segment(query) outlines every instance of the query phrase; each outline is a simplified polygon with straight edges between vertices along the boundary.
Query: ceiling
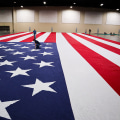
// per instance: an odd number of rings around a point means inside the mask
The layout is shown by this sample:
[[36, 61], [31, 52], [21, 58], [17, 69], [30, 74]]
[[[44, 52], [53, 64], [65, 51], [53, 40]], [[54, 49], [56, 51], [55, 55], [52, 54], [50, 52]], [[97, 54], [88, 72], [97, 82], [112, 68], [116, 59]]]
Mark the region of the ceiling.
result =
[[[120, 9], [120, 0], [0, 0], [0, 7], [18, 7], [22, 5], [25, 6], [72, 6], [87, 7], [101, 8], [110, 9]], [[101, 3], [105, 4], [102, 6], [100, 6]], [[44, 1], [46, 1], [46, 4], [43, 4]]]

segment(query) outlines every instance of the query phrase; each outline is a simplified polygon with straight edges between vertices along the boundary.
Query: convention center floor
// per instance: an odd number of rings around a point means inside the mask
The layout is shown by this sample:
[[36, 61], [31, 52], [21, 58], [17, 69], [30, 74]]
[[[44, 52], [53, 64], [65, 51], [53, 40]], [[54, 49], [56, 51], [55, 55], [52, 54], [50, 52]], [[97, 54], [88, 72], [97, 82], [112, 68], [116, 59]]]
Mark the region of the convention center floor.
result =
[[120, 42], [120, 35], [101, 35], [93, 34], [93, 35], [104, 38], [116, 41]]

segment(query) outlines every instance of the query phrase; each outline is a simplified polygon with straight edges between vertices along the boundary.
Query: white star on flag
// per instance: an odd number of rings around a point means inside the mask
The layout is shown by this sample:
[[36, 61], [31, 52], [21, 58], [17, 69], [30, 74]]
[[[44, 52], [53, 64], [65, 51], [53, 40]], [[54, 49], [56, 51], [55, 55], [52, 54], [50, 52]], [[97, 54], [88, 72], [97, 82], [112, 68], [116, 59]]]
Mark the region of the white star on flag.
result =
[[32, 59], [36, 59], [34, 58], [38, 56], [31, 56], [27, 55], [26, 57], [20, 57], [25, 59], [24, 60]]
[[21, 47], [22, 49], [25, 48], [30, 48], [28, 47], [25, 46]]
[[18, 52], [13, 53], [13, 55], [22, 54], [25, 52], [21, 52], [17, 51]]
[[31, 52], [34, 51], [40, 51], [40, 49], [32, 49]]
[[43, 52], [45, 53], [40, 53], [38, 54], [43, 54], [43, 56], [48, 55], [54, 55], [52, 53], [54, 52], [49, 53], [47, 52]]
[[11, 62], [7, 60], [3, 61], [5, 62], [0, 62], [0, 66], [7, 65], [14, 66], [11, 64], [18, 61], [11, 61]]
[[54, 49], [51, 47], [44, 47], [42, 48], [49, 49]]
[[6, 51], [14, 51], [16, 49], [12, 49], [11, 48], [7, 49], [3, 49]]
[[30, 69], [24, 70], [18, 67], [16, 70], [11, 71], [7, 71], [5, 72], [13, 73], [11, 77], [14, 77], [18, 75], [22, 75], [29, 76], [26, 72], [32, 70]]
[[1, 48], [8, 48], [5, 46], [1, 46], [3, 47], [0, 47]]
[[13, 45], [16, 46], [22, 46], [18, 44], [15, 44], [17, 45]]
[[14, 43], [6, 43], [9, 44], [16, 44]]
[[51, 64], [55, 62], [47, 62], [41, 61], [41, 63], [34, 63], [32, 64], [40, 65], [40, 67], [48, 66], [52, 66], [55, 67], [52, 65]]
[[26, 43], [29, 44], [34, 44], [32, 43]]
[[6, 57], [4, 56], [0, 56], [0, 59], [4, 59], [1, 57]]
[[1, 99], [0, 101], [0, 117], [7, 118], [7, 119], [11, 119], [6, 109], [8, 107], [12, 104], [16, 103], [16, 102], [20, 100], [9, 101], [5, 102], [1, 102]]
[[49, 86], [53, 84], [57, 81], [52, 82], [48, 82], [44, 83], [38, 79], [37, 78], [35, 84], [25, 85], [21, 85], [24, 87], [33, 88], [33, 91], [32, 96], [33, 96], [38, 93], [42, 91], [42, 90], [47, 91], [54, 92], [58, 93]]
[[52, 43], [46, 43], [46, 45], [52, 45]]

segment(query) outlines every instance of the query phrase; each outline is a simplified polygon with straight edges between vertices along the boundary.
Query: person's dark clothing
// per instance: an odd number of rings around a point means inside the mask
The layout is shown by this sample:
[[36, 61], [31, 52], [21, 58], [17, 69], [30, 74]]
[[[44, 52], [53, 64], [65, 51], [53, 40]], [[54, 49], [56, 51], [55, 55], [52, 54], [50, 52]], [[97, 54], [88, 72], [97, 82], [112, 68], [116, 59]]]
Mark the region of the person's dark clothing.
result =
[[89, 34], [91, 34], [91, 29], [89, 29]]
[[34, 37], [35, 40], [36, 38], [36, 30], [33, 31]]
[[36, 49], [40, 49], [40, 42], [36, 40], [34, 40]]

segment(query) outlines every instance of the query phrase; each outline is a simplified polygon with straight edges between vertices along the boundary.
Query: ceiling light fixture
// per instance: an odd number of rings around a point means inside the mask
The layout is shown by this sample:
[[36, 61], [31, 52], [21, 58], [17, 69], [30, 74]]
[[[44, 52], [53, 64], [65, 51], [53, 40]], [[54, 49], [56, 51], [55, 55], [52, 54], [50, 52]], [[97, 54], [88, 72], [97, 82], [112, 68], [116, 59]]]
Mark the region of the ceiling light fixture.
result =
[[101, 3], [100, 6], [103, 6], [105, 4]]
[[22, 8], [23, 8], [22, 4], [21, 7]]
[[70, 8], [73, 8], [71, 5]]
[[12, 2], [15, 4], [16, 4], [16, 1]]
[[46, 2], [46, 1], [44, 1], [43, 3], [45, 6]]
[[77, 3], [72, 3], [75, 5]]
[[115, 10], [119, 11], [119, 9], [117, 9]]

